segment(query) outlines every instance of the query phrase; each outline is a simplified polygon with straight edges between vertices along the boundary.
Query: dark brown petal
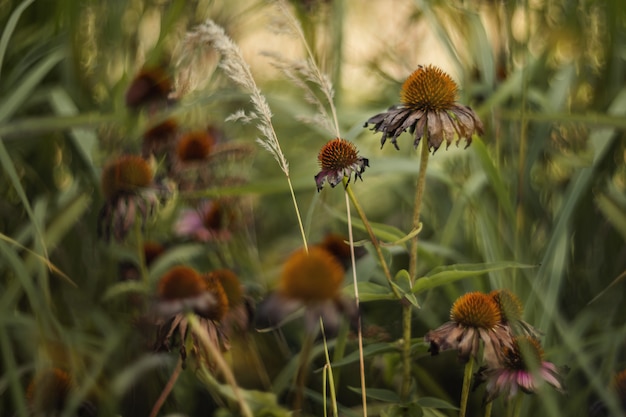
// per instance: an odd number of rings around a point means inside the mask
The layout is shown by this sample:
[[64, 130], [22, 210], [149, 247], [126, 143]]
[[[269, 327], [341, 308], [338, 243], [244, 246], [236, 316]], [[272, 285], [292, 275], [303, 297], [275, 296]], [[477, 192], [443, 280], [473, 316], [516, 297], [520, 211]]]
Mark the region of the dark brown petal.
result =
[[442, 124], [443, 137], [446, 142], [448, 148], [450, 144], [451, 144], [458, 130], [454, 126], [454, 122], [450, 117], [447, 112], [440, 112], [440, 120]]
[[441, 123], [440, 118], [437, 112], [428, 112], [427, 128], [428, 132], [428, 145], [429, 149], [433, 148], [433, 154], [439, 148], [443, 140], [442, 134]]
[[415, 138], [414, 142], [414, 146], [416, 149], [418, 145], [424, 134], [424, 129], [426, 125], [427, 119], [426, 117], [421, 117], [417, 122], [414, 128], [415, 132], [414, 136]]

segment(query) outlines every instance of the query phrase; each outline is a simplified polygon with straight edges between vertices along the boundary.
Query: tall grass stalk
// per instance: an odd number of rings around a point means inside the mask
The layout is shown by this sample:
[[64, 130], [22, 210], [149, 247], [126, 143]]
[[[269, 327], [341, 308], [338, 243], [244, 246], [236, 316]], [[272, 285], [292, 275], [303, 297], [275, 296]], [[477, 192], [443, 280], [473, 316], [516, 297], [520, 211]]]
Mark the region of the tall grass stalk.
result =
[[[367, 400], [366, 389], [365, 370], [363, 348], [362, 321], [361, 322], [360, 306], [357, 275], [356, 272], [356, 260], [355, 256], [350, 207], [350, 200], [347, 190], [345, 194], [345, 199], [347, 215], [349, 241], [353, 283], [354, 287], [355, 301], [358, 315], [357, 324], [358, 327], [357, 332], [359, 355], [359, 363], [361, 386], [363, 413], [365, 417], [367, 416]], [[348, 189], [348, 183], [346, 178], [344, 176], [344, 189]]]
[[323, 369], [324, 375], [323, 391], [324, 403], [324, 415], [327, 416], [326, 397], [326, 382], [327, 380], [331, 396], [331, 404], [333, 412], [333, 417], [338, 417], [338, 411], [336, 394], [336, 390], [333, 373], [332, 367], [330, 359], [328, 346], [322, 318], [320, 316], [320, 328], [323, 339], [325, 359], [326, 363]]
[[200, 44], [204, 43], [218, 51], [221, 55], [221, 60], [219, 65], [228, 77], [235, 83], [249, 92], [250, 100], [255, 110], [247, 113], [241, 110], [228, 117], [227, 121], [257, 122], [257, 127], [261, 133], [261, 137], [256, 140], [259, 145], [273, 155], [280, 168], [286, 176], [299, 227], [305, 250], [308, 252], [308, 246], [305, 232], [299, 208], [297, 202], [289, 171], [289, 165], [283, 152], [272, 122], [272, 113], [266, 99], [258, 87], [253, 77], [249, 66], [245, 60], [239, 48], [225, 32], [223, 28], [209, 19], [204, 24], [200, 25], [194, 30], [187, 34], [187, 40], [193, 43]]

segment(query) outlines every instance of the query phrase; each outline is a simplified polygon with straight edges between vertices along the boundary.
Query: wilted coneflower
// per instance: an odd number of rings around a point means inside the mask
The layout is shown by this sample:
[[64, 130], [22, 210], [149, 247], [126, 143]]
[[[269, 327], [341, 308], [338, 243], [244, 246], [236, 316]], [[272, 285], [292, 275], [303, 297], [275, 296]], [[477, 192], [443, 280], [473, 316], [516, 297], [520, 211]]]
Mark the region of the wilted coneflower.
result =
[[344, 269], [338, 260], [326, 250], [319, 247], [311, 247], [308, 252], [303, 249], [298, 250], [291, 255], [284, 264], [277, 290], [261, 303], [258, 309], [258, 327], [264, 327], [265, 323], [268, 327], [279, 326], [283, 323], [296, 311], [300, 308], [305, 307], [305, 326], [308, 332], [313, 332], [319, 328], [319, 318], [322, 317], [325, 330], [332, 334], [338, 329], [342, 312], [352, 320], [356, 314], [355, 307], [352, 301], [343, 299], [340, 291], [344, 275]]
[[122, 241], [135, 223], [137, 215], [141, 216], [142, 228], [149, 216], [153, 213], [158, 201], [156, 193], [151, 188], [153, 177], [153, 172], [148, 162], [139, 156], [126, 155], [118, 158], [107, 165], [102, 171], [101, 182], [102, 191], [106, 200], [104, 206], [99, 213], [98, 234], [107, 240], [113, 235], [117, 241]]
[[362, 179], [361, 175], [369, 165], [369, 161], [367, 158], [359, 157], [357, 149], [355, 145], [349, 141], [340, 138], [336, 138], [328, 142], [323, 146], [318, 155], [318, 159], [321, 170], [315, 177], [318, 192], [322, 189], [323, 185], [326, 180], [333, 187], [342, 182], [344, 177], [348, 177], [348, 183], [354, 172], [354, 177]]
[[[244, 330], [247, 326], [249, 315], [243, 303], [244, 296], [237, 276], [232, 271], [225, 269], [219, 269], [199, 276], [203, 290], [211, 299], [211, 306], [198, 317], [199, 326], [204, 329], [211, 343], [222, 351], [230, 350], [230, 335], [237, 330]], [[176, 333], [179, 337], [181, 358], [186, 359], [187, 351], [184, 343], [189, 325], [185, 312], [179, 312], [170, 320], [161, 326], [158, 332], [156, 346], [157, 350], [170, 350]], [[192, 351], [196, 354], [202, 353], [201, 345], [194, 334], [192, 338]], [[211, 369], [215, 368], [212, 360], [201, 354], [198, 359], [205, 361]]]
[[392, 144], [398, 149], [397, 140], [400, 134], [408, 130], [414, 134], [414, 146], [417, 147], [422, 137], [426, 137], [428, 142], [428, 148], [435, 152], [445, 140], [447, 148], [456, 137], [458, 144], [462, 138], [467, 141], [467, 147], [471, 143], [473, 134], [483, 134], [483, 127], [482, 123], [474, 111], [469, 107], [456, 102], [458, 86], [450, 76], [437, 67], [431, 65], [421, 66], [406, 79], [401, 90], [401, 105], [393, 105], [388, 111], [373, 116], [365, 123], [365, 127], [372, 123], [374, 132], [382, 132], [381, 148], [390, 136]]
[[136, 75], [127, 89], [125, 98], [127, 106], [134, 109], [144, 106], [149, 106], [162, 103], [166, 104], [168, 100], [168, 96], [172, 88], [171, 84], [171, 80], [169, 76], [163, 68], [159, 66], [148, 68], [144, 68]]
[[472, 292], [459, 297], [452, 306], [450, 315], [451, 321], [446, 323], [435, 330], [429, 331], [424, 338], [426, 342], [430, 344], [429, 350], [433, 356], [442, 351], [453, 349], [458, 351], [459, 360], [466, 363], [471, 356], [477, 359], [480, 348], [480, 340], [484, 342], [484, 359], [487, 364], [497, 364], [501, 349], [501, 345], [510, 343], [510, 336], [506, 328], [501, 325], [501, 314], [497, 304], [489, 295], [479, 292]]
[[175, 266], [163, 275], [158, 284], [156, 310], [162, 317], [170, 317], [177, 314], [192, 311], [197, 314], [204, 317], [210, 316], [216, 306], [217, 302], [216, 298], [208, 290], [206, 283], [195, 269], [185, 266]]
[[497, 304], [501, 314], [501, 323], [505, 326], [510, 326], [512, 335], [518, 335], [523, 334], [537, 338], [541, 335], [541, 332], [528, 323], [523, 320], [523, 307], [522, 303], [516, 295], [507, 289], [490, 291], [489, 295]]
[[547, 383], [560, 392], [564, 392], [564, 387], [557, 367], [552, 363], [544, 361], [544, 354], [539, 341], [535, 337], [525, 335], [514, 338], [512, 346], [502, 346], [501, 363], [494, 367], [490, 366], [482, 367], [475, 376], [475, 384], [486, 382], [486, 393], [485, 402], [489, 402], [502, 394], [506, 395], [508, 399], [515, 397], [520, 391], [529, 394], [535, 392], [542, 384]]
[[215, 184], [215, 176], [213, 170], [213, 155], [217, 148], [218, 141], [222, 139], [222, 135], [217, 129], [210, 127], [210, 128], [191, 131], [184, 134], [178, 139], [172, 160], [173, 160], [171, 175], [178, 185], [180, 190], [188, 191], [202, 189]]
[[229, 207], [220, 200], [208, 200], [201, 203], [197, 209], [183, 209], [174, 227], [175, 234], [181, 237], [190, 238], [199, 242], [222, 241], [229, 239], [231, 235], [229, 227], [233, 221], [234, 216]]

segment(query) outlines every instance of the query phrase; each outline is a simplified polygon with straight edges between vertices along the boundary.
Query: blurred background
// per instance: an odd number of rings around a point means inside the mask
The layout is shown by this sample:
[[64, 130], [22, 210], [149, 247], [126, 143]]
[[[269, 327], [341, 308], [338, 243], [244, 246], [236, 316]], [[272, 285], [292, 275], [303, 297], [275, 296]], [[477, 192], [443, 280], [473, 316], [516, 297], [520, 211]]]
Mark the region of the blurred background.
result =
[[[227, 267], [237, 272], [252, 308], [275, 288], [284, 260], [303, 243], [287, 182], [273, 156], [254, 141], [260, 135], [254, 123], [225, 120], [238, 109], [252, 110], [248, 93], [234, 84], [219, 66], [220, 55], [192, 35], [196, 27], [211, 18], [237, 43], [272, 111], [272, 122], [288, 163], [308, 242], [319, 243], [331, 232], [347, 237], [345, 198], [340, 188], [315, 191], [319, 149], [336, 135], [316, 120], [316, 108], [274, 64], [276, 52], [290, 61], [307, 58], [301, 41], [280, 33], [281, 15], [271, 1], [184, 1], [1, 0], [0, 7], [0, 161], [0, 409], [4, 415], [148, 415], [177, 363], [178, 351], [154, 352], [156, 325], [144, 317], [161, 277], [172, 265], [185, 264], [203, 271]], [[420, 65], [436, 65], [449, 74], [460, 87], [459, 102], [471, 106], [484, 122], [485, 134], [465, 150], [463, 145], [439, 149], [429, 160], [420, 239], [418, 277], [444, 265], [513, 261], [534, 267], [484, 273], [421, 293], [412, 319], [414, 398], [431, 397], [457, 405], [464, 370], [453, 353], [430, 357], [422, 335], [449, 320], [450, 306], [461, 293], [507, 288], [515, 292], [525, 305], [525, 320], [542, 330], [546, 358], [564, 369], [567, 397], [547, 388], [524, 402], [520, 415], [624, 415], [625, 399], [609, 387], [615, 375], [626, 367], [626, 309], [624, 302], [626, 267], [626, 8], [621, 0], [432, 1], [422, 0], [291, 0], [288, 8], [299, 22], [318, 65], [331, 79], [341, 133], [371, 165], [352, 187], [370, 221], [397, 238], [410, 231], [419, 156], [408, 133], [399, 138], [399, 151], [362, 126], [368, 118], [399, 102], [401, 83]], [[236, 332], [226, 356], [240, 386], [258, 405], [254, 415], [287, 415], [303, 330], [296, 321], [272, 332]], [[122, 154], [145, 154], [149, 135], [172, 134], [179, 138], [194, 131], [212, 132], [211, 154], [181, 167], [165, 158], [148, 160], [155, 172], [151, 195], [123, 203], [110, 201], [100, 182], [103, 169]], [[362, 302], [368, 388], [397, 391], [400, 378], [398, 340], [401, 336], [401, 303], [372, 297]], [[227, 394], [189, 367], [182, 372], [161, 414], [237, 416]], [[360, 399], [355, 339], [347, 337], [345, 358], [336, 365], [342, 379], [336, 390], [342, 416], [359, 415]], [[185, 210], [200, 211], [202, 202], [223, 202], [217, 226], [224, 234], [206, 239], [176, 229]], [[51, 397], [64, 399], [41, 414], [31, 412], [37, 376], [51, 368], [64, 368], [70, 389], [58, 391], [43, 385]], [[323, 344], [315, 342], [304, 415], [322, 415]], [[368, 245], [356, 264], [360, 283], [385, 282], [380, 268]], [[394, 272], [407, 267], [407, 247], [398, 245], [385, 248]], [[393, 398], [373, 398], [369, 415], [392, 415]], [[482, 415], [482, 389], [470, 395], [472, 415]], [[424, 415], [458, 415], [456, 410], [425, 405]], [[144, 246], [148, 242], [159, 244], [159, 259], [151, 264]], [[161, 102], [136, 103], [156, 89]], [[115, 232], [125, 231], [123, 239], [106, 237], [106, 225]], [[504, 415], [505, 401], [494, 402], [494, 415]], [[367, 239], [367, 234], [356, 224], [355, 241]], [[350, 272], [346, 273], [346, 296], [352, 295]], [[178, 175], [168, 176], [164, 166], [171, 162]], [[150, 131], [167, 120], [171, 130]]]

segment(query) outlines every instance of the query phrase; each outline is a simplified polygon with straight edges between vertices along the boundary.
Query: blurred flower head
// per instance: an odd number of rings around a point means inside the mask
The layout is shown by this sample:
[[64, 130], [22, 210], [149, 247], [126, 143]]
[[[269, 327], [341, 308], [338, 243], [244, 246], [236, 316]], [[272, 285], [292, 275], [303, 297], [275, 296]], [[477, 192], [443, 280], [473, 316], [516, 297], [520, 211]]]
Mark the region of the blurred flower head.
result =
[[168, 96], [172, 88], [171, 79], [162, 66], [155, 66], [142, 69], [133, 79], [126, 92], [125, 100], [128, 107], [135, 109], [145, 106], [150, 106], [167, 103]]
[[[316, 245], [326, 250], [337, 258], [344, 268], [347, 269], [351, 264], [351, 255], [350, 246], [346, 241], [347, 239], [342, 235], [334, 233], [329, 233], [325, 235], [323, 241]], [[364, 247], [354, 247], [355, 257], [357, 259], [365, 255], [366, 251]]]
[[501, 314], [497, 304], [489, 295], [479, 292], [472, 292], [459, 297], [454, 303], [451, 309], [451, 321], [446, 323], [435, 330], [429, 331], [424, 338], [426, 342], [430, 344], [429, 350], [433, 356], [442, 351], [453, 349], [458, 351], [459, 360], [466, 363], [470, 355], [477, 359], [480, 348], [480, 341], [484, 342], [484, 359], [486, 363], [491, 364], [498, 363], [502, 345], [510, 344], [510, 336], [506, 328], [501, 325]]
[[229, 228], [233, 221], [234, 216], [229, 207], [220, 200], [208, 200], [201, 203], [197, 209], [182, 209], [178, 219], [174, 226], [174, 231], [177, 236], [189, 238], [200, 242], [219, 241], [223, 241], [229, 239], [231, 235]]
[[490, 366], [482, 367], [475, 376], [476, 385], [486, 381], [486, 393], [485, 402], [489, 402], [503, 394], [509, 399], [515, 397], [520, 391], [528, 394], [533, 393], [542, 385], [546, 383], [552, 386], [559, 392], [564, 392], [563, 384], [557, 368], [554, 364], [544, 361], [543, 352], [539, 340], [533, 337], [524, 335], [514, 338], [511, 346], [502, 346], [502, 360], [499, 366]]
[[158, 284], [156, 310], [159, 315], [165, 317], [170, 317], [177, 314], [192, 311], [200, 316], [205, 317], [211, 316], [218, 303], [216, 298], [208, 289], [206, 283], [195, 269], [185, 266], [175, 266], [166, 272], [161, 278]]
[[170, 170], [171, 158], [176, 141], [176, 137], [178, 130], [178, 124], [174, 119], [170, 118], [160, 123], [153, 126], [144, 133], [142, 143], [142, 156], [145, 158], [150, 158], [153, 154], [159, 161], [163, 160], [166, 170]]
[[[75, 387], [74, 382], [68, 372], [57, 367], [52, 367], [39, 372], [32, 378], [27, 387], [26, 392], [26, 401], [31, 416], [58, 416], [62, 415], [71, 394]], [[80, 405], [75, 415], [87, 417], [97, 416], [97, 411], [94, 405], [88, 401], [83, 401]]]
[[208, 157], [215, 143], [215, 139], [211, 136], [209, 131], [205, 130], [199, 130], [186, 133], [179, 140], [176, 148], [176, 152], [178, 160], [185, 163], [204, 160]]
[[354, 303], [343, 298], [340, 291], [344, 275], [344, 269], [339, 261], [325, 249], [313, 246], [307, 251], [303, 249], [297, 250], [288, 258], [283, 267], [277, 290], [261, 303], [258, 309], [258, 327], [274, 327], [279, 326], [285, 322], [298, 310], [304, 306], [305, 328], [310, 332], [314, 332], [319, 326], [319, 318], [322, 317], [325, 329], [332, 334], [338, 329], [343, 314], [352, 320], [356, 314]]
[[99, 214], [98, 229], [98, 235], [107, 240], [113, 235], [117, 241], [123, 240], [135, 223], [137, 216], [141, 219], [143, 228], [146, 221], [153, 213], [158, 203], [158, 199], [155, 190], [151, 188], [153, 179], [153, 172], [148, 162], [139, 156], [125, 155], [114, 160], [103, 168], [101, 179], [101, 186], [105, 199], [105, 203]]
[[519, 298], [513, 293], [505, 288], [500, 290], [495, 290], [488, 294], [490, 295], [497, 304], [501, 314], [501, 322], [503, 326], [507, 326], [510, 328], [513, 335], [525, 334], [537, 338], [541, 335], [541, 332], [528, 323], [523, 320], [523, 305]]
[[[165, 312], [176, 314], [161, 325], [157, 334], [156, 349], [169, 351], [175, 342], [175, 336], [178, 335], [180, 353], [183, 360], [187, 357], [187, 348], [184, 342], [187, 335], [188, 323], [185, 311], [192, 309], [199, 317], [199, 322], [213, 344], [223, 351], [230, 349], [230, 336], [233, 332], [247, 329], [250, 318], [248, 307], [244, 302], [244, 295], [237, 274], [227, 269], [218, 269], [202, 275], [195, 273], [192, 283], [189, 275], [189, 282], [178, 286], [182, 296], [189, 293], [190, 297], [183, 297], [187, 305], [179, 306], [184, 308], [167, 308]], [[202, 353], [201, 344], [194, 335], [192, 339], [191, 349], [196, 355], [198, 360], [205, 361], [212, 370], [213, 362]], [[203, 298], [198, 299], [195, 293], [203, 294]], [[200, 311], [197, 310], [199, 305], [204, 308]], [[162, 302], [159, 308], [163, 308]]]
[[474, 134], [482, 135], [483, 131], [482, 123], [474, 111], [469, 107], [456, 103], [458, 87], [450, 76], [437, 67], [431, 65], [427, 66], [420, 66], [405, 81], [401, 90], [401, 105], [394, 105], [386, 112], [378, 114], [372, 117], [365, 123], [365, 127], [372, 123], [374, 132], [382, 132], [381, 148], [390, 136], [392, 144], [398, 149], [397, 140], [400, 134], [408, 130], [414, 134], [414, 146], [417, 147], [422, 138], [426, 137], [428, 148], [435, 152], [445, 140], [447, 148], [456, 137], [458, 145], [461, 139], [465, 139], [468, 147]]
[[328, 142], [323, 146], [318, 155], [318, 159], [321, 170], [315, 177], [318, 191], [322, 190], [325, 180], [333, 187], [342, 182], [343, 178], [347, 177], [349, 182], [352, 175], [356, 178], [362, 179], [361, 175], [369, 165], [368, 158], [358, 157], [358, 152], [354, 144], [344, 139], [337, 138]]

